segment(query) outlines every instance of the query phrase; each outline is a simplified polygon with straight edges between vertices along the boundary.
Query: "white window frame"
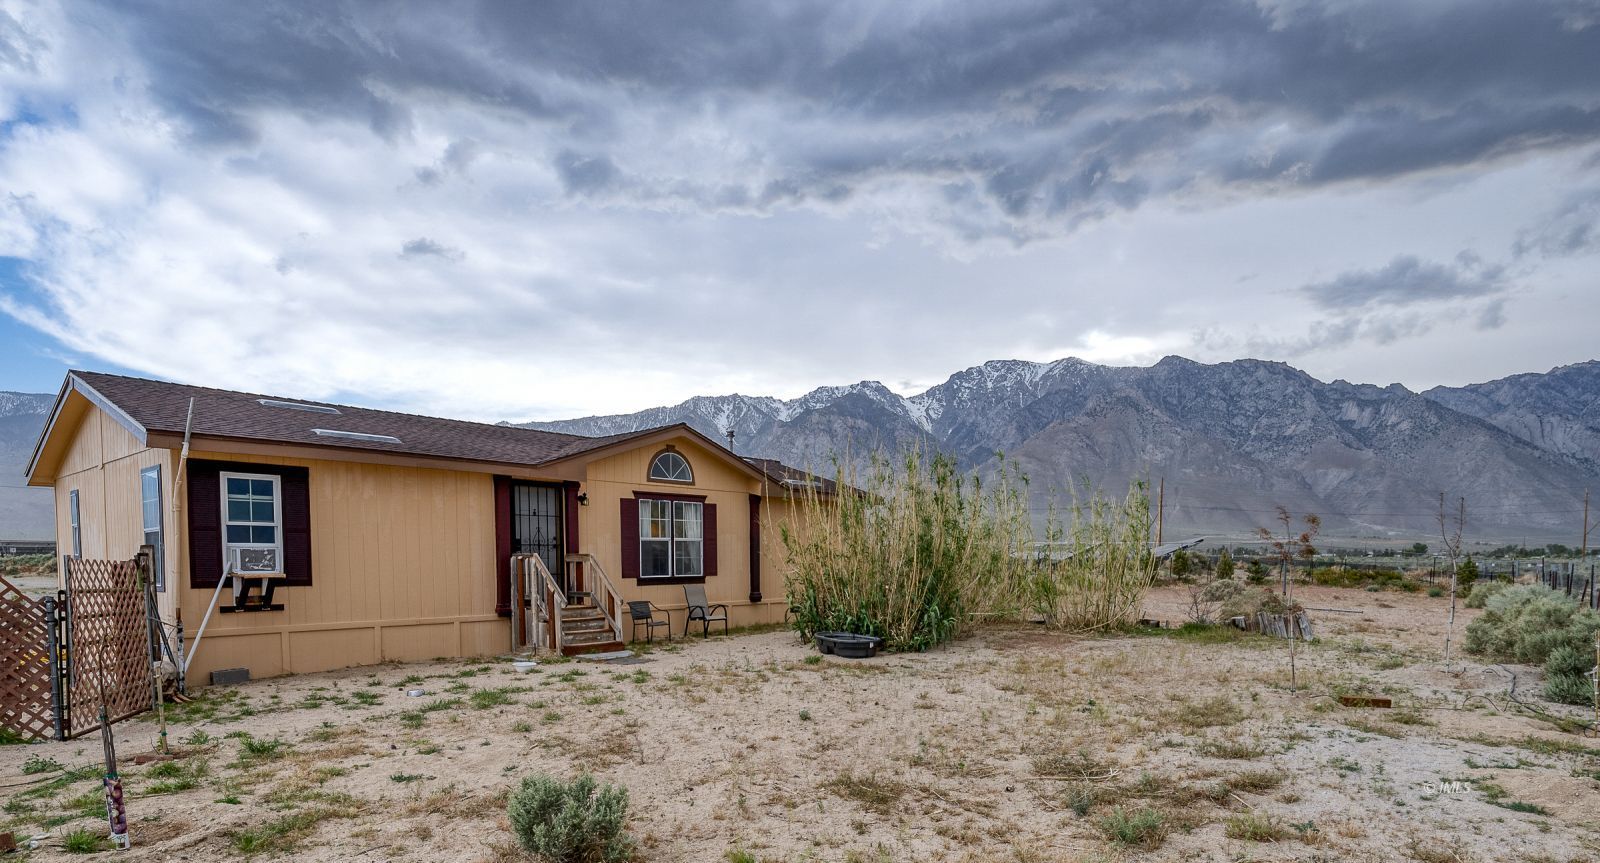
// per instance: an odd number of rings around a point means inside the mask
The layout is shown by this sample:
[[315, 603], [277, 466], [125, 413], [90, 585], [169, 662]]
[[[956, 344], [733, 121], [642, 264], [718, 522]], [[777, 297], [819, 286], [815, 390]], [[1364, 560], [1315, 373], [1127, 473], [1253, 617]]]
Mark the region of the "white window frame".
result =
[[[639, 497], [637, 501], [640, 521], [639, 530], [639, 577], [641, 581], [701, 578], [705, 578], [705, 502], [677, 500], [665, 498]], [[665, 504], [668, 512], [668, 536], [665, 540], [649, 537], [645, 530], [647, 504]], [[666, 542], [668, 571], [664, 574], [646, 574], [644, 544]], [[698, 544], [700, 552], [699, 557], [700, 567], [698, 572], [686, 573], [677, 571], [677, 547], [680, 542]], [[699, 512], [700, 538], [694, 539], [678, 536], [679, 507], [695, 506]]]
[[[686, 485], [692, 485], [694, 481], [693, 467], [685, 456], [675, 450], [665, 450], [652, 458], [647, 474], [648, 481]], [[688, 479], [677, 479], [666, 477], [658, 477], [655, 470], [657, 463], [669, 456], [676, 456], [682, 463], [684, 468], [688, 475]]]
[[[153, 573], [155, 590], [163, 592], [165, 588], [165, 575], [164, 560], [165, 544], [162, 477], [162, 465], [153, 465], [140, 469], [140, 492], [142, 536], [144, 543], [154, 547]], [[153, 475], [155, 487], [155, 526], [151, 526], [146, 519], [146, 505], [152, 501], [144, 496], [145, 478]], [[155, 536], [155, 542], [150, 541], [152, 532]]]
[[81, 560], [82, 552], [80, 491], [72, 488], [69, 492], [69, 519], [72, 548], [72, 558]]
[[[223, 569], [225, 574], [230, 572], [233, 549], [275, 549], [279, 572], [284, 569], [284, 518], [282, 506], [282, 477], [278, 475], [235, 472], [219, 472]], [[263, 522], [231, 522], [228, 513], [229, 496], [227, 488], [229, 478], [252, 480], [266, 480], [272, 482], [274, 514], [274, 543], [232, 543], [227, 538], [229, 524], [248, 524], [252, 526], [264, 526]]]

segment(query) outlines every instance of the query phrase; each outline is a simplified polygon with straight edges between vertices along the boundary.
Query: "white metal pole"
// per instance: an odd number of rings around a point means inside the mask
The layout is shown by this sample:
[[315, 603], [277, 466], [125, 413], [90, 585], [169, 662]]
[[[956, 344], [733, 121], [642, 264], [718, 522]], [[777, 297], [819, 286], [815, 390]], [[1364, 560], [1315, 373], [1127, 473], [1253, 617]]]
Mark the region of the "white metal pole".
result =
[[193, 641], [192, 646], [185, 658], [182, 673], [186, 677], [189, 668], [196, 654], [207, 625], [216, 606], [223, 585], [228, 582], [232, 575], [231, 571], [219, 578], [215, 591]]

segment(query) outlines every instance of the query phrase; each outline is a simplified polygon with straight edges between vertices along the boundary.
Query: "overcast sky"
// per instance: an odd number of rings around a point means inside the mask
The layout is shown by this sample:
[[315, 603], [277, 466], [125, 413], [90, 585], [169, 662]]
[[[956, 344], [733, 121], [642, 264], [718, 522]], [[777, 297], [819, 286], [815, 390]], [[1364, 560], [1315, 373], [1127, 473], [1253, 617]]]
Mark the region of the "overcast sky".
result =
[[629, 410], [727, 391], [792, 397], [819, 385], [877, 379], [908, 395], [986, 358], [1079, 358], [1144, 365], [1172, 352], [1207, 362], [1248, 356], [1287, 361], [1320, 378], [1427, 386], [1489, 379], [1600, 356], [1600, 0], [1476, 2], [1143, 2], [553, 3], [0, 3], [0, 389], [54, 389], [67, 363], [208, 384], [478, 418], [544, 419]]

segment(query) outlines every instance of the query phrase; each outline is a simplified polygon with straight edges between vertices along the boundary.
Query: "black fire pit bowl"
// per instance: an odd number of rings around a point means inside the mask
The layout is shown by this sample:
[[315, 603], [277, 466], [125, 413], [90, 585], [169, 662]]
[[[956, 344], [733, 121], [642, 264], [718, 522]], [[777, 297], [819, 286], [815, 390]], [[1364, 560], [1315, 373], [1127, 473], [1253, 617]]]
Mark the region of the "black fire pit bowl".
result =
[[821, 653], [837, 655], [843, 658], [869, 658], [875, 656], [883, 640], [873, 636], [839, 632], [820, 632], [815, 635], [816, 646]]

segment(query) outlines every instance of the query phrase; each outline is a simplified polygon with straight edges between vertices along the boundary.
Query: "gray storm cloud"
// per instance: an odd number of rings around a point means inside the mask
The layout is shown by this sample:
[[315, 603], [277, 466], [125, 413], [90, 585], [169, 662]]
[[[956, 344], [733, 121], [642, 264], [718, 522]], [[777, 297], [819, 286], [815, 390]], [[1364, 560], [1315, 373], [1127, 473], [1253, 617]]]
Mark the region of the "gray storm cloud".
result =
[[875, 378], [933, 383], [954, 369], [1001, 357], [1149, 362], [1166, 353], [1294, 359], [1313, 374], [1433, 384], [1591, 358], [1593, 345], [1569, 322], [1600, 314], [1592, 277], [1600, 132], [1600, 3], [1532, 0], [1441, 3], [1283, 0], [1002, 0], [984, 3], [585, 3], [65, 2], [11, 0], [0, 13], [0, 266], [0, 310], [82, 354], [162, 376], [187, 377], [204, 355], [208, 383], [316, 396], [356, 390], [402, 406], [491, 418], [616, 412], [729, 389], [793, 396], [819, 383]]
[[[514, 115], [534, 130], [569, 195], [606, 194], [612, 204], [742, 209], [830, 201], [878, 184], [909, 182], [957, 196], [970, 187], [990, 213], [980, 221], [952, 214], [969, 234], [977, 224], [1004, 236], [1042, 231], [1139, 205], [1146, 197], [1215, 184], [1294, 188], [1369, 180], [1498, 158], [1531, 149], [1573, 147], [1600, 138], [1600, 27], [1578, 26], [1570, 5], [1475, 1], [1429, 10], [1425, 4], [1263, 4], [1222, 0], [1181, 3], [1107, 2], [894, 5], [650, 3], [558, 4], [443, 3], [397, 10], [383, 4], [119, 4], [106, 10], [138, 46], [153, 95], [203, 147], [242, 147], [257, 141], [262, 110], [361, 121], [384, 140], [411, 135], [417, 105], [443, 103]], [[737, 139], [735, 147], [695, 139], [709, 123]], [[663, 146], [695, 157], [664, 163], [652, 154]]]

